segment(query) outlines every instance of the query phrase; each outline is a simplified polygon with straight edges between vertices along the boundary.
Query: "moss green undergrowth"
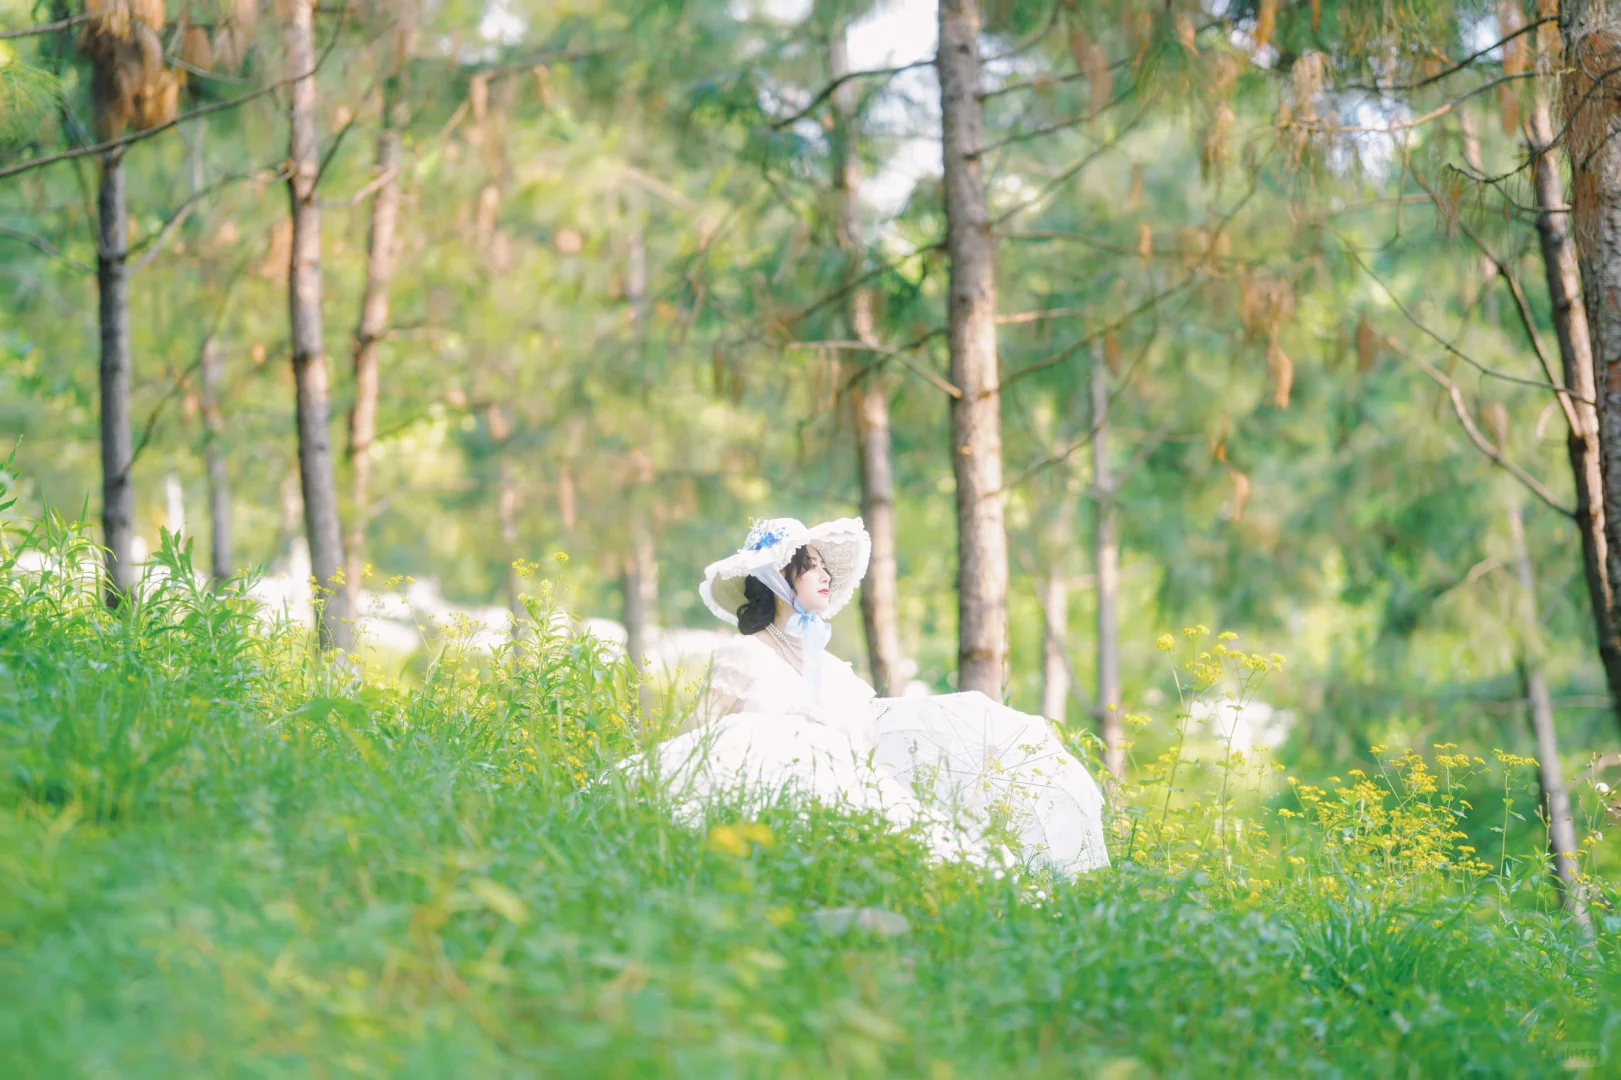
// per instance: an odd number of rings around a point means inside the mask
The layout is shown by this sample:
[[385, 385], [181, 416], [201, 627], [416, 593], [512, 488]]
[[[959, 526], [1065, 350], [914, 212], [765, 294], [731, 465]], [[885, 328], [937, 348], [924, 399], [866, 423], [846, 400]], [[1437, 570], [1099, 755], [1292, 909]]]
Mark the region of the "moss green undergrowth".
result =
[[[235, 585], [213, 593], [194, 583], [188, 553], [167, 542], [134, 603], [107, 614], [86, 585], [96, 554], [76, 528], [54, 519], [10, 540], [0, 585], [0, 1075], [23, 1077], [120, 1076], [997, 1077], [1621, 1075], [1621, 928], [1602, 880], [1588, 882], [1597, 936], [1589, 941], [1561, 911], [1534, 852], [1467, 852], [1447, 764], [1390, 754], [1389, 778], [1292, 786], [1264, 761], [1189, 758], [1185, 726], [1115, 797], [1115, 868], [1074, 881], [929, 863], [917, 844], [863, 817], [781, 804], [741, 817], [722, 806], [698, 829], [674, 825], [651, 789], [609, 767], [638, 744], [635, 686], [601, 645], [561, 628], [547, 588], [530, 602], [536, 627], [490, 658], [449, 643], [410, 687], [318, 657], [301, 634], [265, 621]], [[1253, 679], [1272, 665], [1189, 636], [1189, 691], [1220, 686], [1217, 668]], [[911, 929], [892, 936], [827, 926], [815, 912], [849, 905], [900, 913]]]

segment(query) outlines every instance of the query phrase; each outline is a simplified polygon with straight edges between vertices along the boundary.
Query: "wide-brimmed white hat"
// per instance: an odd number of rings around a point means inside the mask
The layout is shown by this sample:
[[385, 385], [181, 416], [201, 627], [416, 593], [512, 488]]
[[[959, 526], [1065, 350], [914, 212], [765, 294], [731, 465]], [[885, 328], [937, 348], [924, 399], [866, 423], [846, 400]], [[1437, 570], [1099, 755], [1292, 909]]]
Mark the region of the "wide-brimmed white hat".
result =
[[742, 548], [734, 554], [707, 567], [699, 591], [705, 603], [716, 616], [736, 626], [738, 609], [745, 603], [745, 580], [756, 571], [770, 567], [782, 571], [802, 546], [815, 547], [832, 577], [829, 605], [821, 617], [830, 619], [849, 602], [868, 568], [872, 542], [860, 518], [839, 519], [810, 527], [793, 518], [776, 518], [757, 522], [751, 529]]

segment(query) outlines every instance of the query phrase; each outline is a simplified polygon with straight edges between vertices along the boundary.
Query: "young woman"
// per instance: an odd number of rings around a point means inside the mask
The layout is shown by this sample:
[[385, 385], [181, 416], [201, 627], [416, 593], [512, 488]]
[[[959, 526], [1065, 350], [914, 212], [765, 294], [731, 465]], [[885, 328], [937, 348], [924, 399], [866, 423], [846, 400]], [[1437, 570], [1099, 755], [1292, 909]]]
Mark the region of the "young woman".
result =
[[773, 519], [755, 525], [741, 550], [707, 568], [700, 593], [714, 614], [738, 627], [742, 635], [716, 653], [704, 707], [695, 726], [655, 749], [651, 756], [684, 812], [695, 815], [714, 794], [773, 796], [784, 789], [831, 804], [878, 811], [901, 828], [919, 823], [937, 855], [981, 859], [1002, 845], [992, 840], [992, 821], [1017, 840], [1018, 856], [1069, 875], [1108, 866], [1101, 825], [1102, 796], [1084, 766], [1065, 750], [1046, 720], [1016, 712], [976, 692], [926, 698], [880, 699], [847, 663], [827, 653], [831, 618], [848, 603], [867, 569], [871, 543], [860, 519], [840, 519], [809, 528], [795, 519]]

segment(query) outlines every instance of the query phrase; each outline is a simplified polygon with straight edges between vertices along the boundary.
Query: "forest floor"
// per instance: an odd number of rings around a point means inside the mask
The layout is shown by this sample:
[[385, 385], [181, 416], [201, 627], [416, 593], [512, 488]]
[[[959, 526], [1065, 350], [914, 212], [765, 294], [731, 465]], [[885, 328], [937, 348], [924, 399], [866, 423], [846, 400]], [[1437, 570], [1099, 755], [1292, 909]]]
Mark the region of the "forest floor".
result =
[[1188, 841], [1195, 818], [1126, 811], [1156, 804], [1121, 796], [1115, 868], [1071, 882], [930, 863], [917, 844], [866, 819], [781, 807], [683, 829], [645, 791], [604, 769], [633, 723], [623, 670], [588, 639], [540, 635], [490, 659], [450, 650], [412, 684], [372, 679], [315, 658], [302, 635], [268, 629], [248, 602], [202, 592], [179, 572], [136, 608], [109, 616], [69, 578], [8, 577], [0, 607], [0, 1074], [13, 1077], [336, 1076], [784, 1077], [1621, 1076], [1621, 923], [1595, 889], [1597, 939], [1589, 942], [1550, 902], [1546, 886], [1469, 860], [1467, 846], [1421, 840], [1444, 801], [1393, 802], [1391, 819], [1348, 827], [1328, 809], [1283, 816], [1295, 839], [1249, 848]]

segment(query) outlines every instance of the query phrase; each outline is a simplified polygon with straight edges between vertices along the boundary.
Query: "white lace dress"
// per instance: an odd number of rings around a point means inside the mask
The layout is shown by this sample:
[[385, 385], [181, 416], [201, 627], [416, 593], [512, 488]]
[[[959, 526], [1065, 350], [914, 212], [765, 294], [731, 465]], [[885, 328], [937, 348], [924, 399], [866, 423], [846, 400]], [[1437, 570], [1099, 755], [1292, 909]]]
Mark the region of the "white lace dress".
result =
[[984, 861], [1011, 839], [1014, 857], [1070, 875], [1108, 866], [1102, 831], [1103, 798], [1089, 773], [1061, 744], [1048, 721], [1011, 710], [976, 692], [925, 698], [880, 699], [846, 662], [824, 653], [820, 706], [812, 703], [792, 650], [763, 633], [732, 641], [716, 653], [702, 722], [649, 753], [683, 817], [698, 817], [705, 802], [719, 795], [736, 799], [773, 798], [785, 791], [830, 805], [877, 811], [901, 828], [917, 825], [936, 856]]

